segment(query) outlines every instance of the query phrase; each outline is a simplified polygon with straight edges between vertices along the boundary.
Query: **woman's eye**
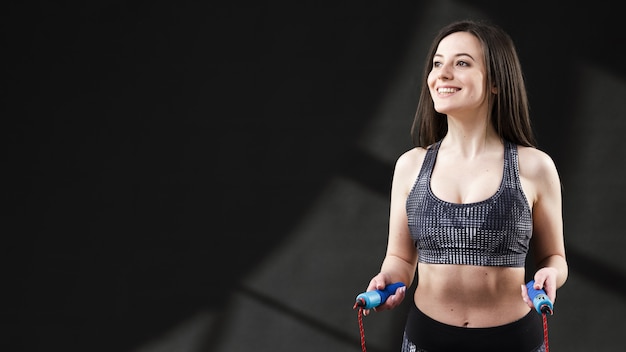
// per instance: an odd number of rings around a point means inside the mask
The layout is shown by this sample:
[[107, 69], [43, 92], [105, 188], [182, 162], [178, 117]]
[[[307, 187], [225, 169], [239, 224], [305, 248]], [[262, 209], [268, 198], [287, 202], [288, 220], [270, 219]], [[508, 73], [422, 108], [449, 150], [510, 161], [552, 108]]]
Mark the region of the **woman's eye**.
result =
[[458, 61], [457, 64], [458, 66], [462, 66], [465, 67], [469, 66], [469, 63], [468, 63], [464, 61]]

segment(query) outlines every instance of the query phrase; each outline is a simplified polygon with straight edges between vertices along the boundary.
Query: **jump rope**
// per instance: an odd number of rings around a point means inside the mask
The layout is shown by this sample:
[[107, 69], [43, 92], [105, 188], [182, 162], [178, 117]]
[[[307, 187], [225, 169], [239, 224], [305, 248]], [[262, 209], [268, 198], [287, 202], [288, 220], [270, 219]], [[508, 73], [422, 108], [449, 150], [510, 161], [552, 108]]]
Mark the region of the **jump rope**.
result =
[[[376, 290], [360, 293], [357, 297], [353, 309], [358, 309], [358, 320], [360, 335], [361, 347], [363, 352], [366, 352], [365, 340], [363, 322], [363, 309], [372, 309], [384, 303], [390, 295], [393, 295], [398, 288], [405, 286], [403, 282], [397, 282], [387, 286], [381, 290]], [[543, 289], [534, 289], [534, 280], [530, 280], [526, 285], [529, 297], [532, 301], [536, 311], [543, 316], [543, 330], [545, 351], [549, 352], [548, 336], [547, 315], [553, 315], [553, 304]]]

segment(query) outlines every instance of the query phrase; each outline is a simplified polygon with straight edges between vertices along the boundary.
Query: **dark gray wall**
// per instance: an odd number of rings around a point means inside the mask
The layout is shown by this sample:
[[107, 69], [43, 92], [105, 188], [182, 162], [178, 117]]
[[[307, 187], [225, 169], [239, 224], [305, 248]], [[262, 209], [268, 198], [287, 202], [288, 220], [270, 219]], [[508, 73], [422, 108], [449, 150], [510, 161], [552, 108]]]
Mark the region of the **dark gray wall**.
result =
[[[561, 351], [610, 351], [626, 329], [626, 266], [622, 249], [626, 243], [621, 224], [625, 195], [626, 73], [619, 50], [626, 38], [618, 10], [607, 5], [560, 6], [550, 1], [494, 5], [486, 1], [386, 2], [260, 2], [220, 4], [184, 1], [129, 2], [111, 1], [85, 4], [68, 2], [4, 5], [5, 65], [2, 90], [7, 204], [4, 254], [11, 299], [5, 309], [10, 320], [6, 351], [320, 351], [360, 351], [354, 298], [377, 270], [385, 248], [389, 188], [394, 159], [410, 146], [409, 132], [424, 55], [434, 31], [453, 18], [490, 18], [507, 29], [518, 45], [528, 84], [532, 113], [541, 148], [553, 156], [563, 180], [565, 234], [571, 272], [549, 320], [551, 348]], [[400, 309], [366, 318], [365, 331], [369, 351], [396, 351], [405, 313]]]

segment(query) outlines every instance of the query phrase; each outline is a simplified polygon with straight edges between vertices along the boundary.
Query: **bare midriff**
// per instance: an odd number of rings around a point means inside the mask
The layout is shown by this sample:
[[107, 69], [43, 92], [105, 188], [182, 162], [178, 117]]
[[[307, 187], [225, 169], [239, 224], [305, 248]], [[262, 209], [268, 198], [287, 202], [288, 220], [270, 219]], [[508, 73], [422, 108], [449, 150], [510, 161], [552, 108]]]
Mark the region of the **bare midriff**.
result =
[[416, 289], [414, 298], [416, 306], [425, 314], [437, 321], [453, 326], [473, 328], [498, 326], [510, 323], [520, 319], [528, 313], [530, 308], [522, 299], [520, 286], [524, 283], [525, 268], [437, 264], [418, 263], [418, 285]]

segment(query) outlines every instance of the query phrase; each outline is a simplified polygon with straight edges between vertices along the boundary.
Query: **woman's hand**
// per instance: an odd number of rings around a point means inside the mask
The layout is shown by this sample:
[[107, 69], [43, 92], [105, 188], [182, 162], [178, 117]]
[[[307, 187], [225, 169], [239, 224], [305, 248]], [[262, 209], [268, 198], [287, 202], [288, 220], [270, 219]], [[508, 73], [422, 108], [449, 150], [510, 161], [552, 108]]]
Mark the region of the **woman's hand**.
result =
[[[534, 276], [534, 282], [535, 280], [534, 289], [543, 289], [553, 304], [556, 299], [556, 281], [558, 270], [554, 268], [548, 267], [544, 267], [536, 272]], [[534, 305], [532, 301], [528, 295], [528, 290], [525, 285], [521, 285], [521, 294], [523, 299], [528, 305], [530, 307], [534, 309]]]
[[[384, 303], [372, 309], [377, 312], [385, 310], [389, 310], [394, 308], [398, 306], [404, 300], [406, 291], [406, 285], [401, 287], [397, 288], [394, 294], [390, 295]], [[384, 273], [379, 273], [371, 280], [365, 292], [376, 290], [382, 290], [388, 285], [393, 283], [390, 277]], [[366, 316], [370, 313], [370, 309], [364, 309], [362, 313]]]

